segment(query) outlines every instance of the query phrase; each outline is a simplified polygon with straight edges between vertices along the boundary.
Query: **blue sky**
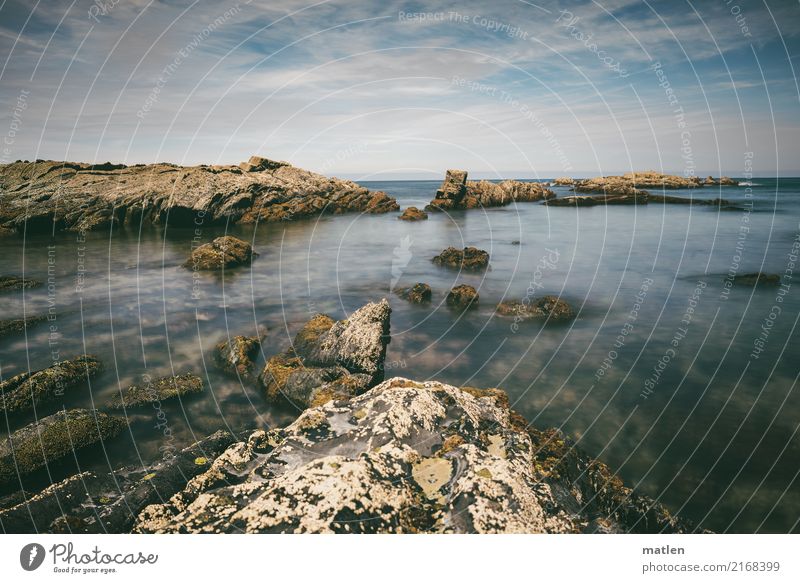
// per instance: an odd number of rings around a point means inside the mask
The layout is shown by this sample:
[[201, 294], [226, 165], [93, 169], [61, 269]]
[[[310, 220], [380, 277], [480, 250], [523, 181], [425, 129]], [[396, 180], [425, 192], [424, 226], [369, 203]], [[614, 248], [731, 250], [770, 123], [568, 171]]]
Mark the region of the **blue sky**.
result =
[[437, 178], [449, 167], [466, 168], [473, 177], [539, 177], [595, 175], [650, 168], [680, 174], [742, 175], [750, 159], [757, 175], [800, 175], [800, 95], [796, 73], [800, 65], [800, 4], [795, 0], [530, 2], [521, 0], [478, 2], [337, 1], [309, 3], [291, 0], [236, 2], [117, 0], [39, 1], [0, 0], [0, 133], [3, 137], [2, 161], [37, 158], [120, 162], [237, 163], [255, 153], [328, 174], [363, 179], [401, 177]]

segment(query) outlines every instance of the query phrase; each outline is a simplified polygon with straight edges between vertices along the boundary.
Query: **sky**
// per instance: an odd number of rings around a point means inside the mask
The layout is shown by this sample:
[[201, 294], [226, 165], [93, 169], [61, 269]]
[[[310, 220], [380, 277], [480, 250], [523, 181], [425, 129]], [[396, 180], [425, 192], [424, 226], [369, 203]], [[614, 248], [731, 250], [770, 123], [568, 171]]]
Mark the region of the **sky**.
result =
[[466, 168], [472, 177], [519, 178], [602, 175], [649, 169], [682, 175], [800, 176], [800, 3], [796, 0], [617, 0], [538, 2], [523, 0], [429, 2], [340, 0], [310, 1], [0, 0], [0, 162], [37, 158], [88, 162], [234, 164], [257, 154], [329, 175], [365, 180], [401, 178], [439, 179], [447, 168]]

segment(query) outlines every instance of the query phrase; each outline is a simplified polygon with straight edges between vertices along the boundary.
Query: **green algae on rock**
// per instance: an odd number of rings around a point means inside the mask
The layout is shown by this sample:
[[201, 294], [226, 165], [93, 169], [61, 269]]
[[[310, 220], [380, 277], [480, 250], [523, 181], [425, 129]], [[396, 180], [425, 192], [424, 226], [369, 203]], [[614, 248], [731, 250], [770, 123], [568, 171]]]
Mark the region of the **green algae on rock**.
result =
[[39, 281], [34, 279], [18, 277], [19, 276], [0, 276], [0, 292], [9, 291], [13, 291], [25, 289], [31, 289], [39, 287], [43, 284]]
[[0, 337], [16, 333], [20, 333], [33, 326], [41, 323], [47, 321], [47, 315], [39, 315], [35, 316], [31, 316], [18, 319], [4, 320], [0, 321]]
[[74, 409], [59, 412], [44, 418], [12, 433], [7, 440], [0, 441], [0, 485], [12, 483], [20, 476], [27, 475], [49, 463], [56, 461], [79, 450], [117, 436], [128, 424], [124, 418], [112, 416], [94, 410]]
[[254, 365], [253, 360], [257, 355], [262, 342], [263, 336], [258, 336], [248, 337], [242, 335], [241, 334], [217, 344], [214, 355], [216, 363], [222, 370], [236, 374], [241, 377], [245, 378], [250, 376]]
[[186, 396], [202, 392], [205, 388], [201, 378], [191, 373], [187, 373], [182, 375], [168, 376], [156, 379], [141, 385], [131, 385], [126, 389], [115, 394], [109, 401], [106, 406], [113, 409], [131, 408], [159, 402], [174, 398]]
[[0, 383], [0, 394], [3, 398], [0, 402], [0, 411], [12, 413], [30, 410], [41, 405], [52, 402], [64, 396], [65, 391], [88, 381], [99, 373], [102, 369], [102, 362], [94, 356], [82, 355], [70, 360], [63, 361], [45, 369], [29, 373], [22, 373]]
[[229, 269], [235, 267], [249, 265], [253, 258], [257, 256], [249, 243], [232, 236], [223, 236], [196, 248], [192, 252], [190, 257], [183, 265], [188, 269], [206, 271]]
[[516, 300], [504, 301], [498, 305], [496, 311], [499, 315], [506, 316], [512, 316], [517, 320], [546, 319], [549, 321], [557, 321], [570, 320], [575, 317], [575, 312], [568, 302], [556, 296], [551, 295], [547, 295], [540, 298], [523, 301]]
[[460, 310], [474, 308], [478, 307], [479, 295], [475, 288], [469, 285], [462, 284], [452, 288], [447, 297], [446, 302], [449, 307]]
[[429, 285], [424, 283], [417, 283], [410, 287], [397, 290], [397, 295], [402, 298], [414, 304], [423, 304], [431, 301], [432, 295], [432, 291]]

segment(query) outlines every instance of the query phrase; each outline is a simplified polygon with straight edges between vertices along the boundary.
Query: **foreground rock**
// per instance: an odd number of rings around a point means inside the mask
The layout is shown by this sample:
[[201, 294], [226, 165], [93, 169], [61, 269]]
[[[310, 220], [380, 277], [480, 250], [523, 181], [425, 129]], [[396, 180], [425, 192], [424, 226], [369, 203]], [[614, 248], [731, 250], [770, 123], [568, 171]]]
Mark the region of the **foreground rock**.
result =
[[462, 170], [447, 170], [444, 182], [427, 208], [427, 210], [451, 210], [496, 207], [505, 206], [515, 202], [530, 202], [543, 200], [555, 197], [555, 194], [540, 183], [508, 180], [498, 183], [486, 181], [467, 181], [467, 172]]
[[76, 451], [116, 436], [128, 425], [125, 419], [90, 410], [74, 409], [57, 413], [16, 431], [0, 442], [0, 486], [16, 482], [19, 476], [25, 476], [41, 468], [47, 463], [57, 461], [66, 456], [72, 456]]
[[190, 479], [208, 470], [215, 458], [237, 440], [230, 433], [219, 431], [214, 434], [148, 467], [123, 468], [104, 475], [91, 472], [83, 472], [55, 484], [35, 495], [24, 496], [0, 512], [0, 524], [5, 533], [124, 533], [130, 531], [139, 512], [148, 505], [164, 501], [183, 489]]
[[17, 333], [23, 333], [29, 328], [37, 324], [39, 324], [47, 320], [47, 315], [37, 315], [18, 319], [4, 320], [0, 321], [0, 337]]
[[332, 399], [349, 398], [366, 390], [383, 380], [383, 366], [389, 339], [390, 316], [391, 310], [385, 299], [380, 302], [367, 304], [355, 312], [346, 320], [336, 322], [324, 315], [315, 316], [297, 335], [292, 348], [286, 352], [269, 359], [259, 378], [269, 400], [274, 402], [287, 401], [300, 408], [322, 404]]
[[425, 212], [417, 208], [418, 207], [407, 207], [399, 217], [398, 216], [399, 220], [410, 221], [428, 220], [428, 214]]
[[256, 254], [249, 243], [232, 236], [224, 236], [215, 239], [209, 243], [201, 245], [193, 250], [190, 257], [183, 266], [188, 269], [205, 271], [210, 270], [221, 270], [240, 266], [249, 265]]
[[448, 247], [432, 259], [435, 264], [444, 267], [469, 271], [478, 271], [486, 269], [489, 264], [489, 255], [486, 251], [478, 249], [474, 247], [466, 247], [462, 250], [452, 247]]
[[190, 395], [202, 392], [204, 388], [202, 379], [194, 374], [188, 373], [183, 375], [170, 376], [159, 378], [148, 383], [140, 385], [132, 385], [123, 391], [114, 395], [107, 404], [107, 407], [114, 409], [124, 409], [149, 405], [171, 399]]
[[769, 274], [761, 272], [751, 273], [738, 275], [733, 278], [735, 284], [750, 286], [765, 285], [770, 285], [772, 286], [779, 285], [781, 281], [781, 277], [777, 274]]
[[496, 312], [503, 316], [513, 317], [517, 320], [546, 319], [548, 321], [561, 321], [570, 320], [575, 317], [575, 312], [569, 303], [556, 296], [549, 295], [528, 301], [523, 301], [515, 300], [503, 302], [497, 306]]
[[0, 383], [0, 394], [3, 398], [0, 402], [0, 411], [7, 413], [13, 413], [31, 410], [59, 399], [63, 399], [66, 391], [87, 382], [102, 370], [102, 362], [94, 356], [83, 355], [73, 359], [64, 361], [42, 370], [22, 373]]
[[430, 302], [432, 297], [432, 291], [429, 285], [424, 283], [418, 283], [411, 287], [402, 289], [397, 292], [400, 297], [412, 303], [419, 304]]
[[218, 366], [224, 371], [236, 374], [240, 377], [245, 378], [250, 376], [254, 366], [253, 359], [257, 356], [263, 337], [256, 336], [250, 337], [239, 335], [219, 343], [215, 349], [215, 360]]
[[240, 166], [207, 166], [183, 167], [166, 163], [130, 166], [110, 164], [89, 164], [55, 161], [19, 162], [0, 166], [0, 231], [9, 230], [20, 232], [27, 221], [29, 231], [71, 230], [77, 231], [107, 228], [111, 225], [128, 225], [151, 224], [195, 227], [198, 220], [203, 225], [265, 222], [291, 220], [326, 214], [353, 212], [382, 213], [400, 210], [395, 200], [382, 192], [373, 192], [353, 182], [327, 177], [294, 167], [287, 163], [254, 157]]
[[43, 284], [40, 281], [32, 279], [15, 276], [2, 276], [0, 279], [0, 292], [11, 291], [15, 291], [25, 289], [31, 289], [39, 287]]
[[463, 284], [452, 288], [446, 299], [446, 304], [454, 309], [463, 310], [478, 307], [479, 295], [475, 288], [469, 285]]
[[234, 532], [263, 533], [492, 533], [689, 532], [693, 526], [671, 514], [661, 505], [626, 488], [605, 465], [585, 456], [555, 431], [543, 432], [530, 429], [524, 419], [509, 409], [507, 396], [500, 390], [461, 389], [436, 382], [421, 383], [396, 377], [349, 401], [336, 401], [306, 411], [286, 429], [254, 431], [247, 439], [228, 448], [205, 473], [193, 478], [184, 490], [165, 503], [149, 506], [139, 516], [133, 531], [147, 533], [211, 533]]

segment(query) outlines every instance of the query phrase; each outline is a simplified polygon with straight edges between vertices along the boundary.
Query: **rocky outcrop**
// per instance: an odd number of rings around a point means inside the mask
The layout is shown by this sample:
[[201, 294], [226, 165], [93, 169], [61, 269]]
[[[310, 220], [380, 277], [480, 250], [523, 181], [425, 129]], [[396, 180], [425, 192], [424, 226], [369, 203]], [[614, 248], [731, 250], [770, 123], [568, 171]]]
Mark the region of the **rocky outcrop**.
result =
[[5, 533], [124, 533], [130, 531], [137, 515], [148, 505], [165, 501], [185, 487], [190, 479], [208, 470], [215, 459], [237, 440], [229, 432], [220, 431], [145, 468], [139, 467], [122, 468], [106, 474], [83, 472], [57, 483], [34, 495], [24, 495], [13, 504], [0, 511], [0, 526]]
[[11, 291], [15, 291], [25, 289], [30, 289], [39, 287], [43, 284], [39, 281], [34, 279], [24, 278], [16, 276], [2, 276], [0, 279], [0, 292]]
[[284, 353], [270, 358], [259, 378], [268, 399], [275, 402], [288, 401], [298, 407], [303, 408], [320, 404], [332, 399], [349, 398], [366, 390], [383, 380], [383, 366], [389, 341], [390, 307], [385, 299], [380, 302], [367, 304], [355, 312], [346, 320], [335, 322], [327, 316], [319, 315], [308, 322], [298, 334], [292, 347]]
[[734, 276], [733, 280], [735, 284], [748, 286], [767, 285], [775, 286], [780, 284], [782, 278], [777, 274], [771, 274], [760, 272], [756, 272], [754, 273], [748, 273]]
[[383, 192], [373, 192], [353, 182], [324, 176], [265, 158], [255, 157], [241, 166], [206, 166], [184, 167], [164, 163], [148, 165], [97, 165], [56, 161], [19, 162], [0, 166], [0, 230], [14, 230], [20, 232], [27, 223], [28, 231], [53, 229], [79, 231], [106, 228], [110, 226], [149, 224], [196, 227], [210, 225], [295, 220], [319, 215], [352, 212], [382, 213], [400, 210], [396, 201]]
[[141, 385], [131, 385], [126, 389], [114, 395], [109, 401], [106, 406], [113, 409], [125, 409], [149, 405], [171, 399], [202, 392], [204, 388], [202, 379], [194, 374], [188, 373], [181, 375], [169, 376], [156, 379]]
[[412, 221], [427, 220], [429, 214], [413, 206], [406, 208], [403, 212], [397, 219], [407, 221]]
[[[703, 199], [681, 196], [658, 195], [626, 187], [614, 193], [590, 195], [578, 195], [562, 197], [548, 200], [543, 203], [549, 206], [570, 207], [579, 207], [603, 205], [619, 205], [652, 204], [660, 203], [665, 204], [675, 204], [709, 206], [717, 206], [724, 209], [731, 205], [728, 201], [720, 198], [712, 199]], [[620, 193], [627, 189], [631, 192], [626, 194]]]
[[703, 182], [704, 185], [709, 186], [739, 186], [739, 181], [733, 179], [729, 177], [723, 176], [717, 179], [713, 178], [712, 176], [708, 176]]
[[509, 408], [507, 396], [500, 390], [462, 389], [436, 382], [421, 383], [396, 377], [349, 401], [336, 401], [305, 411], [294, 423], [283, 429], [254, 431], [248, 438], [231, 446], [205, 471], [164, 504], [150, 505], [140, 513], [133, 531], [145, 533], [338, 533], [568, 533], [591, 532], [691, 532], [692, 524], [671, 515], [663, 506], [630, 490], [601, 463], [586, 456], [556, 431], [540, 432], [529, 428], [527, 422]]
[[60, 412], [44, 418], [12, 433], [7, 439], [0, 441], [0, 487], [14, 482], [20, 477], [27, 475], [50, 463], [72, 455], [77, 451], [113, 437], [120, 433], [127, 425], [126, 419], [91, 410], [75, 409]]
[[400, 297], [412, 303], [419, 304], [430, 302], [432, 297], [432, 291], [429, 285], [424, 283], [417, 283], [413, 286], [398, 290], [397, 293]]
[[47, 315], [38, 315], [23, 318], [0, 321], [0, 337], [17, 333], [23, 333], [27, 329], [35, 325], [47, 321]]
[[[671, 189], [691, 189], [700, 188], [706, 185], [737, 185], [738, 182], [724, 176], [718, 180], [709, 177], [703, 182], [697, 177], [684, 177], [665, 174], [653, 171], [627, 173], [620, 176], [609, 176], [578, 180], [574, 180], [574, 192], [579, 193], [593, 193], [609, 195], [644, 195], [648, 194], [645, 189], [654, 189], [658, 190]], [[666, 200], [662, 202], [674, 202]], [[683, 200], [687, 200], [684, 196]]]
[[95, 356], [83, 355], [70, 360], [66, 360], [39, 371], [22, 373], [4, 381], [0, 382], [0, 411], [7, 413], [14, 413], [28, 411], [63, 398], [68, 390], [86, 383], [102, 370], [102, 363]]
[[497, 307], [496, 311], [499, 315], [512, 317], [516, 320], [520, 320], [543, 319], [549, 321], [561, 321], [570, 320], [575, 317], [575, 312], [569, 303], [556, 296], [548, 295], [540, 298], [526, 301], [513, 300], [500, 303]]
[[466, 247], [462, 250], [452, 247], [448, 247], [432, 259], [433, 263], [439, 266], [468, 271], [479, 271], [484, 270], [488, 267], [490, 255], [485, 251], [472, 247]]
[[575, 179], [568, 177], [560, 177], [553, 180], [552, 184], [558, 186], [573, 186], [575, 183]]
[[475, 288], [469, 285], [464, 284], [453, 287], [446, 298], [446, 304], [450, 307], [459, 310], [464, 310], [478, 307], [479, 295]]
[[239, 266], [250, 265], [253, 258], [257, 256], [249, 243], [232, 236], [224, 236], [215, 239], [209, 243], [198, 246], [192, 252], [190, 257], [184, 264], [184, 268], [200, 271], [208, 271], [228, 269]]
[[217, 344], [214, 355], [216, 363], [221, 369], [227, 372], [233, 373], [240, 377], [246, 378], [251, 375], [254, 365], [253, 360], [257, 355], [262, 342], [263, 336], [246, 337], [246, 336], [239, 335]]
[[450, 210], [505, 206], [515, 202], [530, 202], [544, 200], [554, 197], [554, 193], [538, 182], [525, 182], [508, 180], [497, 183], [486, 181], [467, 181], [467, 172], [462, 170], [447, 170], [444, 182], [429, 205], [425, 210]]

